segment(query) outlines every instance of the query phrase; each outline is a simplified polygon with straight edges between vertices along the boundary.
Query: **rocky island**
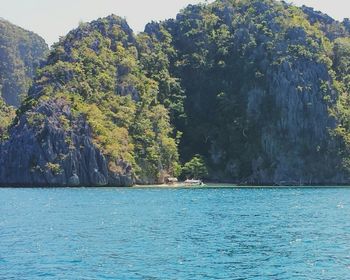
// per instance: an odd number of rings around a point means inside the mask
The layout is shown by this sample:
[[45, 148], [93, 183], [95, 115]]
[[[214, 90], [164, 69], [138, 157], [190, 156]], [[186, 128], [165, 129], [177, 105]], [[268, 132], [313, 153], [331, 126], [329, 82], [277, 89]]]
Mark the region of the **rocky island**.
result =
[[259, 185], [277, 184], [330, 185], [350, 183], [350, 99], [350, 23], [347, 19], [341, 22], [308, 7], [297, 7], [283, 2], [271, 0], [218, 0], [210, 4], [189, 5], [173, 19], [149, 23], [141, 33], [135, 35], [124, 18], [113, 15], [82, 24], [64, 37], [49, 50], [44, 40], [5, 21], [0, 21], [0, 134], [0, 186], [130, 186], [134, 184], [160, 184], [170, 177], [198, 175], [212, 181]]

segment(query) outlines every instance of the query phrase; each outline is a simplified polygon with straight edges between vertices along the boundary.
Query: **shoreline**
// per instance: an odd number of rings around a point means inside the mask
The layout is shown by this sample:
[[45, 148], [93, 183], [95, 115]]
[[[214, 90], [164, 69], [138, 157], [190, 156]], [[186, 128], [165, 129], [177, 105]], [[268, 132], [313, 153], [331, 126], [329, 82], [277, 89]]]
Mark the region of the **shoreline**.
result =
[[323, 184], [325, 185], [249, 185], [245, 184], [225, 183], [212, 182], [208, 183], [204, 183], [204, 185], [187, 185], [183, 182], [179, 183], [171, 184], [154, 184], [142, 185], [136, 184], [132, 186], [111, 186], [113, 185], [97, 186], [90, 185], [82, 186], [76, 186], [44, 185], [33, 185], [35, 186], [25, 185], [0, 185], [0, 189], [46, 189], [69, 188], [77, 189], [82, 188], [104, 188], [127, 189], [217, 189], [221, 188], [234, 189], [307, 189], [311, 189], [318, 188], [316, 189], [346, 188], [350, 188], [350, 185], [337, 184], [329, 185]]
[[187, 185], [183, 183], [176, 184], [165, 184], [143, 185], [135, 185], [129, 188], [140, 189], [158, 189], [194, 189], [217, 188], [240, 189], [296, 189], [301, 188], [299, 189], [316, 188], [350, 188], [350, 185], [304, 185], [299, 186], [295, 185], [285, 185], [287, 186], [281, 185], [241, 185], [225, 183], [209, 183], [202, 185]]

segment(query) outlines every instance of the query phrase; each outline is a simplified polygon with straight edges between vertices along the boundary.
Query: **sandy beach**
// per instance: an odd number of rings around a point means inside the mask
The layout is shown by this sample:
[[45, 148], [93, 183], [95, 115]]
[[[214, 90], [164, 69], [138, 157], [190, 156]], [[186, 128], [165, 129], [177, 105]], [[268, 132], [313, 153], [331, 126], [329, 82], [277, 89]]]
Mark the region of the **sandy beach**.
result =
[[131, 188], [161, 188], [168, 189], [166, 188], [183, 189], [195, 189], [216, 188], [227, 188], [248, 189], [281, 189], [302, 188], [350, 188], [350, 186], [325, 186], [327, 185], [321, 186], [310, 186], [312, 185], [306, 186], [277, 186], [279, 185], [271, 186], [257, 186], [239, 185], [224, 183], [208, 183], [201, 186], [189, 185], [187, 185], [183, 183], [180, 183], [176, 184], [169, 184], [147, 185], [136, 185]]

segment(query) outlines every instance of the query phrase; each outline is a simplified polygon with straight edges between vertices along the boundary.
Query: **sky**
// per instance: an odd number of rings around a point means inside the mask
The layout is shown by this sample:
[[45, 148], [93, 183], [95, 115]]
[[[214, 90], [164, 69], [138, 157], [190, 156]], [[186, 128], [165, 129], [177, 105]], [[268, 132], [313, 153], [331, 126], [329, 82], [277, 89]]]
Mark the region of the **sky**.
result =
[[[29, 30], [33, 31], [43, 37], [49, 45], [58, 41], [59, 37], [65, 35], [72, 29], [78, 26], [79, 22], [85, 22], [89, 21], [112, 14], [112, 13], [126, 18], [132, 29], [136, 32], [143, 31], [145, 25], [152, 20], [162, 20], [175, 17], [178, 11], [189, 4], [196, 4], [205, 0], [0, 0], [0, 17], [4, 18], [17, 25]], [[350, 0], [289, 0], [287, 2], [291, 2], [299, 6], [304, 4], [327, 13], [336, 19], [341, 20], [346, 17], [350, 17]]]

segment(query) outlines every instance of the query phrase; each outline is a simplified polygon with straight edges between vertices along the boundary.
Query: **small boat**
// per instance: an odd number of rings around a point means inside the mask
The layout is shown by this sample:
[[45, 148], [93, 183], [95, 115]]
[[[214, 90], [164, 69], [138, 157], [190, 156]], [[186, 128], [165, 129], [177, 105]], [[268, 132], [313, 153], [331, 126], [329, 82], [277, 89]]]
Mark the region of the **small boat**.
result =
[[203, 186], [204, 184], [201, 180], [187, 179], [188, 180], [184, 181], [185, 185], [192, 186]]

